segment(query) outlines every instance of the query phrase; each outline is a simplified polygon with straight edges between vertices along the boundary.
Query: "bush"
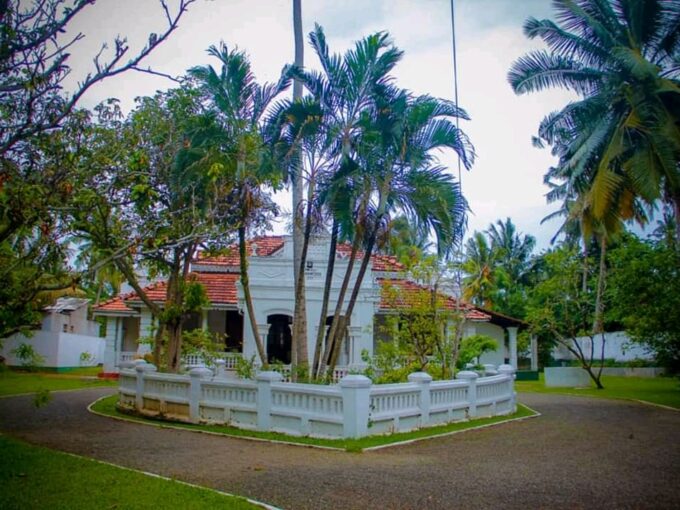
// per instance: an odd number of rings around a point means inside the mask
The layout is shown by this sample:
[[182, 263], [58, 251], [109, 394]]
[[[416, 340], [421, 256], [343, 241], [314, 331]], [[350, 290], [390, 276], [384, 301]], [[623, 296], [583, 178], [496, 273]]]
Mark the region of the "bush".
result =
[[12, 350], [11, 353], [18, 358], [22, 365], [22, 367], [30, 371], [34, 371], [35, 370], [44, 363], [44, 357], [37, 353], [32, 345], [24, 343], [21, 343], [18, 347]]

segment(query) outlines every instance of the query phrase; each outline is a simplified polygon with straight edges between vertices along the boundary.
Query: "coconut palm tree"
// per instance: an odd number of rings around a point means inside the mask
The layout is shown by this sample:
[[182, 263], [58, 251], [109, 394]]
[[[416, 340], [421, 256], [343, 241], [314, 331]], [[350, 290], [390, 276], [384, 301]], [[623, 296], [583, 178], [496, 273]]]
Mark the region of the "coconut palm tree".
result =
[[240, 221], [237, 228], [238, 234], [241, 282], [252, 331], [262, 365], [267, 366], [267, 358], [263, 342], [259, 333], [249, 285], [246, 238], [250, 227], [258, 221], [258, 215], [271, 204], [270, 200], [263, 190], [264, 186], [276, 186], [282, 178], [269, 165], [262, 165], [264, 149], [260, 123], [274, 98], [289, 86], [290, 80], [285, 70], [278, 83], [258, 85], [245, 52], [235, 49], [229, 50], [223, 42], [219, 47], [211, 46], [207, 52], [220, 61], [221, 67], [218, 71], [209, 65], [191, 68], [188, 72], [198, 83], [208, 99], [211, 110], [218, 120], [222, 128], [217, 142], [233, 166], [235, 186], [233, 198], [240, 208]]
[[538, 132], [542, 141], [552, 144], [556, 136], [562, 140], [572, 139], [559, 148], [560, 168], [577, 179], [588, 168], [589, 203], [595, 219], [608, 227], [615, 225], [618, 212], [638, 197], [650, 204], [661, 198], [673, 204], [676, 218], [680, 217], [680, 65], [680, 2], [669, 0], [580, 0], [576, 1], [558, 0], [554, 2], [558, 22], [529, 18], [524, 25], [525, 34], [530, 38], [540, 37], [546, 44], [549, 51], [534, 51], [517, 60], [509, 71], [509, 80], [516, 93], [521, 94], [558, 86], [575, 91], [581, 98], [545, 118]]
[[465, 275], [463, 279], [463, 291], [462, 295], [465, 300], [490, 309], [493, 305], [493, 295], [496, 289], [495, 272], [497, 261], [497, 255], [491, 248], [486, 236], [481, 232], [476, 232], [466, 242], [465, 258], [462, 263], [461, 268]]

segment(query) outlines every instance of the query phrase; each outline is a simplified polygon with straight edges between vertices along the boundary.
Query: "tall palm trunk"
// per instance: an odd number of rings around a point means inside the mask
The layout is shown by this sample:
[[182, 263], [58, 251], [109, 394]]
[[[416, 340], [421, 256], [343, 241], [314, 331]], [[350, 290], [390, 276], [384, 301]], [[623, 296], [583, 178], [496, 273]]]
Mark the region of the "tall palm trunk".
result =
[[343, 321], [339, 325], [343, 328], [337, 328], [334, 333], [333, 344], [333, 348], [327, 372], [332, 373], [336, 365], [341, 350], [342, 342], [346, 335], [346, 331], [357, 300], [360, 289], [371, 258], [372, 251], [376, 241], [378, 228], [379, 220], [376, 220], [376, 224], [372, 230], [371, 234], [364, 252], [361, 265], [356, 279], [354, 285]]
[[603, 232], [600, 239], [600, 255], [598, 279], [596, 297], [593, 331], [591, 343], [591, 366], [593, 361], [595, 337], [599, 334], [601, 337], [602, 344], [600, 356], [600, 363], [598, 371], [594, 381], [599, 389], [603, 389], [600, 380], [604, 364], [605, 337], [604, 332], [604, 295], [606, 276], [606, 249], [607, 241], [606, 236]]
[[246, 245], [246, 229], [243, 223], [238, 229], [241, 282], [250, 323], [257, 350], [263, 367], [268, 367], [268, 362], [264, 346], [261, 338], [259, 334], [252, 298], [249, 285], [248, 268]]
[[672, 201], [673, 205], [675, 221], [675, 246], [676, 250], [680, 251], [680, 192], [677, 192], [673, 197]]
[[357, 254], [361, 241], [361, 235], [356, 233], [352, 246], [348, 264], [338, 296], [334, 313], [323, 358], [323, 365], [328, 366], [330, 362], [332, 353], [334, 349], [334, 345], [336, 334], [339, 328], [340, 319], [344, 302], [345, 295], [348, 288]]
[[[308, 366], [307, 335], [306, 298], [304, 276], [304, 261], [306, 249], [303, 245], [307, 244], [306, 234], [303, 230], [302, 202], [303, 192], [302, 163], [301, 157], [295, 158], [298, 166], [294, 169], [292, 181], [293, 221], [293, 248], [294, 256], [295, 304], [293, 321], [292, 344], [292, 359], [293, 365]], [[295, 65], [301, 68], [304, 64], [304, 45], [302, 31], [301, 8], [301, 0], [293, 0], [293, 18], [295, 53]], [[295, 79], [293, 85], [293, 101], [299, 100], [302, 96], [302, 83], [299, 79]]]
[[331, 236], [324, 287], [321, 312], [319, 318], [318, 328], [316, 340], [312, 370], [312, 377], [317, 378], [320, 374], [321, 366], [320, 368], [321, 352], [324, 338], [326, 331], [326, 319], [334, 269], [336, 255], [337, 241], [339, 229], [339, 224], [334, 218], [332, 226]]
[[[298, 268], [295, 289], [295, 309], [294, 332], [297, 336], [297, 366], [307, 369], [309, 364], [307, 344], [307, 322], [305, 300], [305, 269], [312, 227], [312, 200], [314, 192], [314, 183], [310, 181], [308, 185], [307, 210], [305, 216], [305, 226], [303, 234], [303, 241]], [[296, 379], [296, 373], [293, 373], [293, 378]]]

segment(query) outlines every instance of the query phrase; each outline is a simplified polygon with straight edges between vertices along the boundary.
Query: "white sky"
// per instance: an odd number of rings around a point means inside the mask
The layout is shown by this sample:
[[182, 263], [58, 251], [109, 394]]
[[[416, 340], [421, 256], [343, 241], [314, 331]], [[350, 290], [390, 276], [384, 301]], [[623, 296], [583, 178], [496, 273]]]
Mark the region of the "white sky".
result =
[[[537, 236], [539, 249], [546, 248], [559, 223], [555, 221], [540, 225], [540, 220], [557, 207], [545, 205], [542, 176], [553, 161], [548, 151], [532, 148], [531, 138], [544, 114], [563, 106], [572, 96], [560, 90], [516, 97], [507, 82], [506, 75], [512, 61], [541, 44], [524, 38], [521, 27], [527, 16], [551, 17], [547, 0], [456, 0], [456, 22], [460, 105], [470, 114], [472, 121], [460, 123], [476, 148], [477, 160], [471, 171], [463, 174], [463, 191], [472, 209], [469, 219], [469, 233], [483, 229], [500, 218], [511, 217], [519, 231]], [[398, 84], [415, 92], [453, 99], [453, 73], [449, 0], [302, 0], [303, 28], [306, 35], [316, 22], [323, 26], [332, 52], [342, 52], [360, 38], [378, 30], [387, 30], [405, 55], [395, 72]], [[177, 76], [193, 65], [217, 64], [204, 52], [209, 46], [224, 41], [247, 51], [259, 81], [275, 81], [285, 63], [293, 62], [292, 0], [198, 0], [184, 16], [178, 29], [145, 63], [161, 71]], [[91, 58], [102, 41], [111, 40], [118, 33], [128, 36], [133, 50], [141, 46], [150, 31], [160, 31], [163, 26], [162, 12], [156, 0], [101, 0], [73, 23], [71, 31], [82, 31], [87, 37], [74, 49], [71, 61], [74, 79], [91, 69]], [[172, 86], [172, 82], [142, 73], [129, 72], [95, 86], [84, 98], [82, 106], [92, 106], [109, 97], [119, 97], [125, 110], [131, 109], [135, 96], [154, 94], [155, 90]], [[308, 45], [305, 49], [305, 65], [315, 67], [317, 59]], [[277, 200], [284, 210], [290, 210], [289, 193], [282, 193]], [[457, 174], [456, 159], [450, 155], [441, 159]], [[284, 232], [284, 222], [273, 225], [276, 232]]]

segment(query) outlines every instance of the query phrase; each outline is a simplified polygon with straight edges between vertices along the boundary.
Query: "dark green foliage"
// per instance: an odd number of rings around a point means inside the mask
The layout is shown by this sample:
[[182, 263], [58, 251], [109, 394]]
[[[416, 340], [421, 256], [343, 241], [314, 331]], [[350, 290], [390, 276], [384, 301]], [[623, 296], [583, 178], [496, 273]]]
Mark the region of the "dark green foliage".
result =
[[608, 293], [611, 304], [610, 319], [621, 323], [632, 339], [650, 347], [655, 354], [659, 363], [675, 374], [680, 372], [680, 252], [665, 242], [643, 241], [631, 236], [624, 243], [610, 251], [609, 258], [612, 269], [609, 280]]

